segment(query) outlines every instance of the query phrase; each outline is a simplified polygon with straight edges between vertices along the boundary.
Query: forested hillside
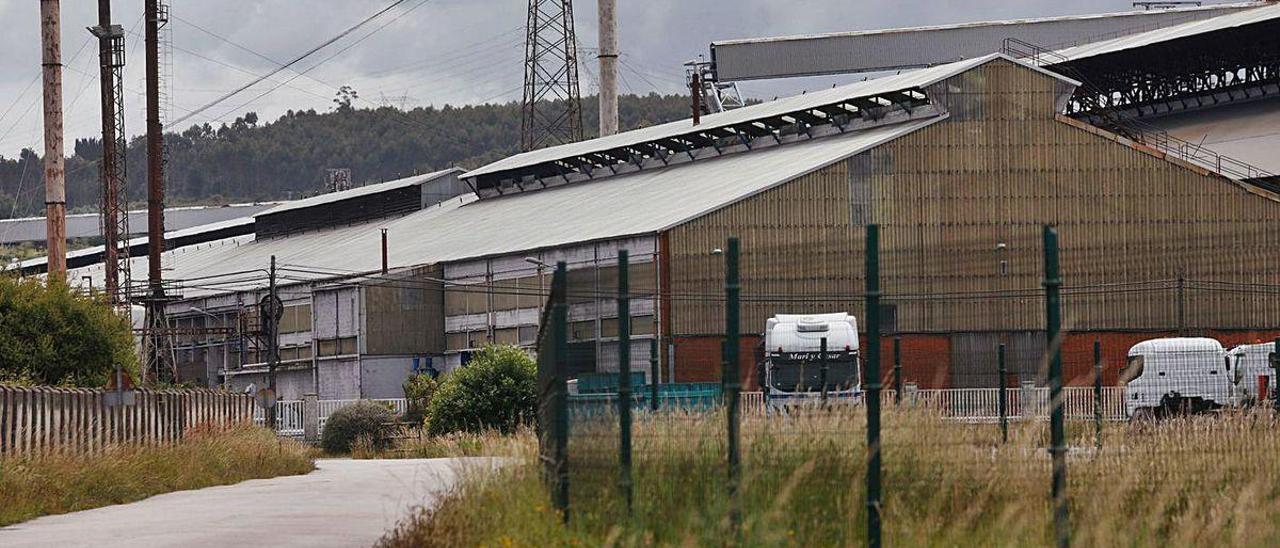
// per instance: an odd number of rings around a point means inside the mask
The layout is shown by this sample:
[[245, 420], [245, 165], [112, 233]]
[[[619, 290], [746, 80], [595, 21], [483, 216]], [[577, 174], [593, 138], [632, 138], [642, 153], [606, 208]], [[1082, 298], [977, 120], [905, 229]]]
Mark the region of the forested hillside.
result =
[[[518, 151], [522, 111], [518, 103], [441, 108], [427, 107], [404, 111], [390, 107], [363, 109], [341, 107], [329, 112], [291, 111], [274, 122], [266, 122], [250, 111], [230, 124], [192, 126], [179, 133], [168, 135], [170, 180], [166, 203], [173, 205], [295, 198], [320, 191], [326, 168], [351, 168], [354, 183], [374, 182], [454, 166], [472, 168]], [[0, 157], [0, 218], [43, 215], [42, 167], [35, 151], [24, 150], [18, 159]], [[96, 211], [100, 186], [97, 161], [101, 156], [100, 138], [76, 139], [73, 156], [66, 160], [68, 208], [74, 211]], [[688, 97], [648, 95], [620, 98], [620, 125], [627, 130], [688, 117]], [[140, 135], [131, 142], [128, 154], [129, 200], [136, 205], [145, 202], [145, 143]], [[594, 96], [583, 99], [583, 125], [589, 137], [596, 133], [598, 108]]]

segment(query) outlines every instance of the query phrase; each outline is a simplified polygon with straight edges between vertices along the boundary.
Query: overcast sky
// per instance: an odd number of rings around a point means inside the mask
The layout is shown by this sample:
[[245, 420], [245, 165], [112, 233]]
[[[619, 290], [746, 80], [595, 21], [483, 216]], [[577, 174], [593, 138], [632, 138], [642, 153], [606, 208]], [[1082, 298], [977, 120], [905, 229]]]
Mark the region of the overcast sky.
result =
[[[286, 71], [181, 124], [229, 122], [248, 111], [256, 111], [264, 122], [276, 119], [288, 109], [330, 109], [336, 87], [349, 84], [361, 95], [360, 108], [385, 104], [408, 106], [518, 101], [521, 93], [523, 43], [527, 0], [409, 0], [381, 18], [295, 66], [301, 70], [330, 59], [271, 93], [261, 94], [298, 74]], [[720, 39], [925, 25], [1008, 18], [1131, 10], [1130, 0], [641, 0], [618, 0], [622, 92], [683, 92], [682, 62], [707, 52], [709, 42]], [[174, 119], [275, 68], [271, 60], [288, 61], [391, 3], [385, 0], [172, 0]], [[39, 2], [35, 0], [0, 0], [0, 154], [12, 158], [24, 146], [41, 151]], [[70, 155], [74, 138], [100, 134], [96, 47], [85, 28], [98, 23], [95, 0], [68, 0], [62, 9], [66, 150]], [[140, 134], [143, 128], [142, 0], [113, 0], [113, 19], [129, 33], [125, 78], [128, 134]], [[595, 92], [596, 1], [578, 0], [575, 6], [577, 40], [583, 48], [581, 78], [583, 95]], [[742, 88], [748, 96], [771, 98], [861, 77], [848, 77], [744, 83]], [[342, 54], [338, 51], [367, 36]]]

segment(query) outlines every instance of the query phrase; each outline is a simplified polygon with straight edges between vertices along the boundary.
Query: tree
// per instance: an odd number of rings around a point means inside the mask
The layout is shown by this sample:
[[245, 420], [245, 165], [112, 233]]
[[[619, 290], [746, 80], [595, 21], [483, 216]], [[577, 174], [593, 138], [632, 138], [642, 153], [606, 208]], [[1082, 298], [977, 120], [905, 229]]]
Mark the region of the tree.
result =
[[117, 363], [131, 373], [137, 371], [137, 360], [131, 326], [128, 320], [120, 316], [101, 298], [83, 296], [62, 282], [51, 282], [30, 278], [21, 279], [0, 275], [0, 378], [24, 378], [41, 384], [92, 387], [103, 387]]
[[536, 362], [524, 351], [514, 346], [488, 346], [475, 355], [466, 366], [445, 375], [429, 402], [427, 424], [429, 434], [439, 435], [455, 432], [476, 432], [493, 429], [506, 433], [513, 432], [518, 426], [533, 422], [536, 410]]
[[353, 87], [346, 85], [342, 85], [336, 93], [333, 102], [337, 105], [336, 110], [341, 111], [348, 111], [352, 110], [352, 102], [358, 98], [358, 93]]

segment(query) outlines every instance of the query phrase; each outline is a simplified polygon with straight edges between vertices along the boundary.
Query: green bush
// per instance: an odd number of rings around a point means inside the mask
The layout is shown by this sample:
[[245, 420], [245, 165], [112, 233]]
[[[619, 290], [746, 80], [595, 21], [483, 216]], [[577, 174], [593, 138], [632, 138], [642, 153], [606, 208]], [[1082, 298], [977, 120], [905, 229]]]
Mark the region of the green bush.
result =
[[118, 362], [132, 374], [138, 369], [130, 321], [118, 314], [102, 299], [84, 296], [64, 283], [0, 275], [0, 378], [19, 379], [46, 385], [103, 386]]
[[536, 363], [524, 350], [510, 346], [489, 346], [476, 354], [466, 366], [444, 376], [428, 407], [428, 432], [434, 436], [454, 432], [477, 432], [493, 429], [506, 433], [513, 432], [519, 425], [534, 421], [536, 406]]
[[336, 454], [349, 452], [356, 441], [363, 438], [373, 445], [374, 449], [385, 449], [389, 442], [388, 433], [389, 428], [388, 424], [394, 422], [395, 418], [391, 411], [384, 406], [370, 401], [360, 401], [340, 408], [328, 417], [322, 435], [322, 447], [326, 452]]
[[423, 424], [431, 400], [440, 385], [434, 378], [426, 374], [414, 374], [407, 379], [403, 386], [404, 391], [407, 402], [407, 410], [402, 418], [405, 422], [420, 426]]

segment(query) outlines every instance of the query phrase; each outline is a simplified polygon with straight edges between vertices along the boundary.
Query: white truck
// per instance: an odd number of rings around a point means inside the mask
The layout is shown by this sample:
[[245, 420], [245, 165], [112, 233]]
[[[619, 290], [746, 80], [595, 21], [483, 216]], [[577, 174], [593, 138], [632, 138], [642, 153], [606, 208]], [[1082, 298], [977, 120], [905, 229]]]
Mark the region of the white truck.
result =
[[1268, 398], [1275, 398], [1277, 394], [1277, 371], [1271, 366], [1270, 357], [1275, 348], [1275, 343], [1262, 343], [1236, 346], [1227, 353], [1230, 370], [1230, 380], [1233, 386], [1232, 401], [1233, 405], [1243, 405], [1256, 404]]
[[1128, 351], [1126, 364], [1121, 373], [1121, 380], [1125, 385], [1126, 414], [1131, 418], [1147, 418], [1179, 412], [1202, 412], [1221, 408], [1248, 405], [1258, 402], [1258, 376], [1268, 376], [1269, 392], [1274, 397], [1275, 379], [1268, 360], [1272, 345], [1244, 345], [1228, 351], [1216, 340], [1211, 338], [1163, 338], [1139, 342]]
[[[861, 401], [862, 393], [860, 381], [859, 346], [856, 318], [846, 313], [804, 315], [780, 314], [766, 321], [761, 380], [767, 405], [774, 409], [820, 402], [824, 395], [823, 377], [825, 377], [825, 396], [828, 402], [855, 403]], [[822, 351], [824, 338], [826, 351], [825, 356]]]

